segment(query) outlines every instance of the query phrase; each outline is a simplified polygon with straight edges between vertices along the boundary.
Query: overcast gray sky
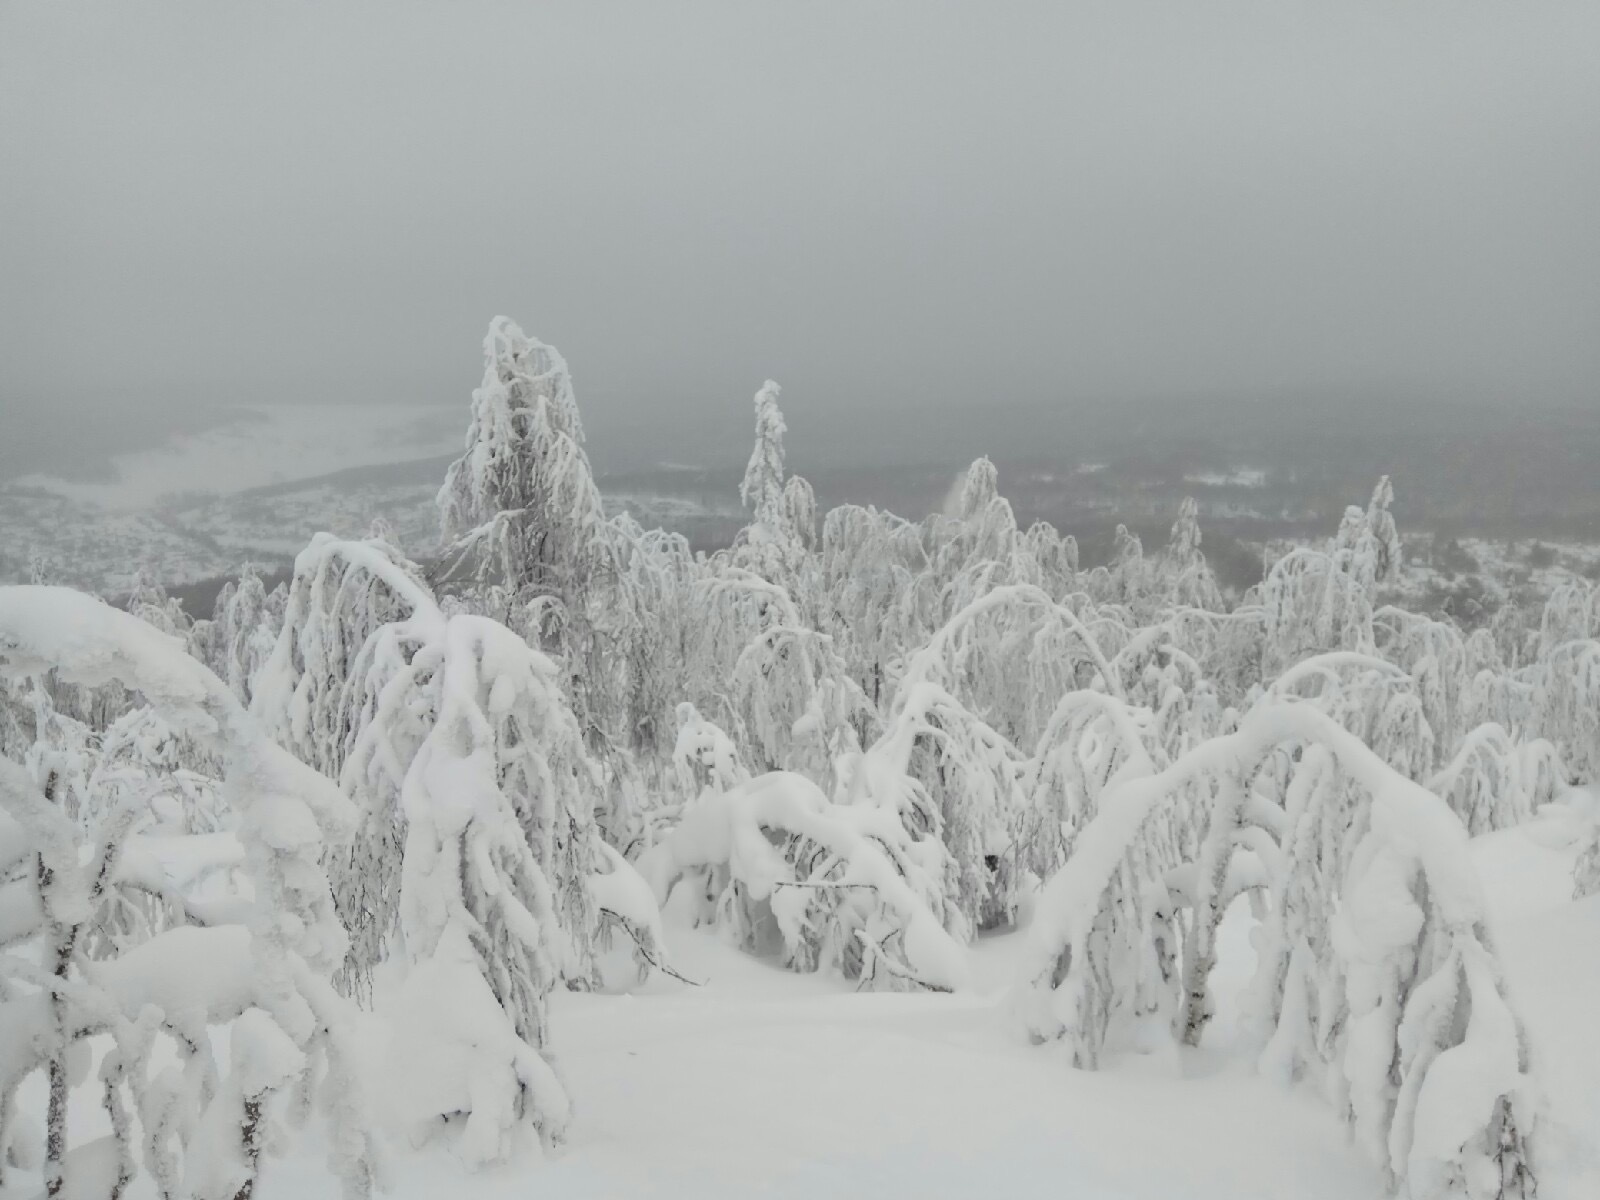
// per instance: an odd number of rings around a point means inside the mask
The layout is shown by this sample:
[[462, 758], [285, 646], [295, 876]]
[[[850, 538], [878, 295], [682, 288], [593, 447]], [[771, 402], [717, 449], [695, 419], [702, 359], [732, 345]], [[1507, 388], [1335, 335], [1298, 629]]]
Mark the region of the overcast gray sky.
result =
[[586, 412], [748, 410], [749, 396], [767, 375], [786, 383], [785, 408], [870, 403], [980, 404], [1096, 396], [1377, 390], [1600, 402], [1600, 3], [1356, 2], [753, 4], [65, 4], [0, 0], [0, 405], [13, 414], [64, 401], [406, 399], [462, 404], [477, 378], [482, 329], [500, 311], [566, 351]]

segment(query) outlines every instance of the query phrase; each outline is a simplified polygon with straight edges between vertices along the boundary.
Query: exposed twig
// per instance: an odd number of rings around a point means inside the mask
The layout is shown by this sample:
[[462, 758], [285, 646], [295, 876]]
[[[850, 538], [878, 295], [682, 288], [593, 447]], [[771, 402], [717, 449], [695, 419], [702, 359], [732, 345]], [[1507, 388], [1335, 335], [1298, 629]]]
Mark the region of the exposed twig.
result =
[[696, 981], [680, 973], [663, 959], [651, 952], [635, 931], [631, 922], [613, 910], [602, 907], [599, 911], [602, 916], [609, 917], [626, 932], [637, 948], [642, 957], [655, 969], [688, 985], [697, 987], [704, 986], [703, 981]]

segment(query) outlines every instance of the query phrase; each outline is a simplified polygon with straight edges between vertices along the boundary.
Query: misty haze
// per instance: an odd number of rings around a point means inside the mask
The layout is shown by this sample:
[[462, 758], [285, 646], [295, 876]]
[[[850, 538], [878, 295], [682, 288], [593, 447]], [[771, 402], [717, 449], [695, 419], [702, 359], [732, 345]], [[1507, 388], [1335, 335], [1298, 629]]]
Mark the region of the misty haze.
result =
[[1195, 1200], [1589, 1200], [1600, 1191], [1600, 5], [1414, 2], [813, 3], [0, 3], [0, 1199], [286, 1200], [290, 1197], [1166, 1197]]

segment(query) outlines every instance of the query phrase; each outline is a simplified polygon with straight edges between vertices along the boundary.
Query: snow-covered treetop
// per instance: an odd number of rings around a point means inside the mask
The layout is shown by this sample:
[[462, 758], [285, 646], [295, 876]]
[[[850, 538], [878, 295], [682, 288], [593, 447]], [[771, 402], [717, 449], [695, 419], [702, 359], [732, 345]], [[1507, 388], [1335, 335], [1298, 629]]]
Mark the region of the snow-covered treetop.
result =
[[595, 567], [597, 542], [604, 520], [600, 498], [582, 445], [583, 431], [566, 363], [555, 349], [527, 335], [509, 318], [496, 317], [485, 340], [485, 369], [482, 384], [472, 393], [472, 411], [463, 456], [451, 465], [438, 498], [443, 534], [457, 557], [475, 558], [479, 575], [515, 590], [531, 586], [538, 593], [566, 597], [582, 587], [585, 572]]
[[513, 401], [531, 407], [536, 397], [549, 403], [551, 421], [560, 431], [580, 444], [584, 441], [584, 433], [566, 361], [556, 348], [524, 333], [516, 322], [505, 316], [497, 316], [492, 320], [484, 342], [487, 382], [490, 372], [507, 389]]
[[767, 380], [753, 398], [756, 417], [755, 443], [740, 486], [741, 501], [759, 523], [776, 532], [784, 526], [785, 507], [783, 498], [785, 463], [784, 438], [787, 427], [777, 401], [782, 390], [775, 381]]

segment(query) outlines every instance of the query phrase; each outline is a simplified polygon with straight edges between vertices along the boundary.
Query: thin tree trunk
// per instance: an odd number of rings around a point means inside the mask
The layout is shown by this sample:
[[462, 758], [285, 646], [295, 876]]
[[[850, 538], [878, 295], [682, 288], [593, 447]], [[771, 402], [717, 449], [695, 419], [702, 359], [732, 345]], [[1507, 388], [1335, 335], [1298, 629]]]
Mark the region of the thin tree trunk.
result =
[[[61, 990], [51, 994], [50, 1009], [57, 1040], [56, 1052], [48, 1066], [48, 1096], [45, 1161], [43, 1174], [47, 1198], [58, 1197], [64, 1186], [64, 1164], [67, 1147], [67, 1105], [69, 1092], [66, 1060], [70, 1031], [68, 1027], [68, 1003]], [[59, 982], [65, 984], [78, 932], [77, 926], [65, 926], [52, 917], [50, 927], [54, 947], [52, 973]], [[54, 873], [41, 856], [38, 863], [38, 887], [41, 900], [48, 915], [50, 906], [48, 898], [53, 889]], [[47, 799], [54, 803], [57, 777], [52, 771], [43, 788]]]
[[246, 1097], [243, 1106], [243, 1119], [241, 1129], [244, 1157], [248, 1175], [235, 1195], [234, 1200], [251, 1200], [259, 1162], [262, 1137], [263, 1111], [263, 1096]]

